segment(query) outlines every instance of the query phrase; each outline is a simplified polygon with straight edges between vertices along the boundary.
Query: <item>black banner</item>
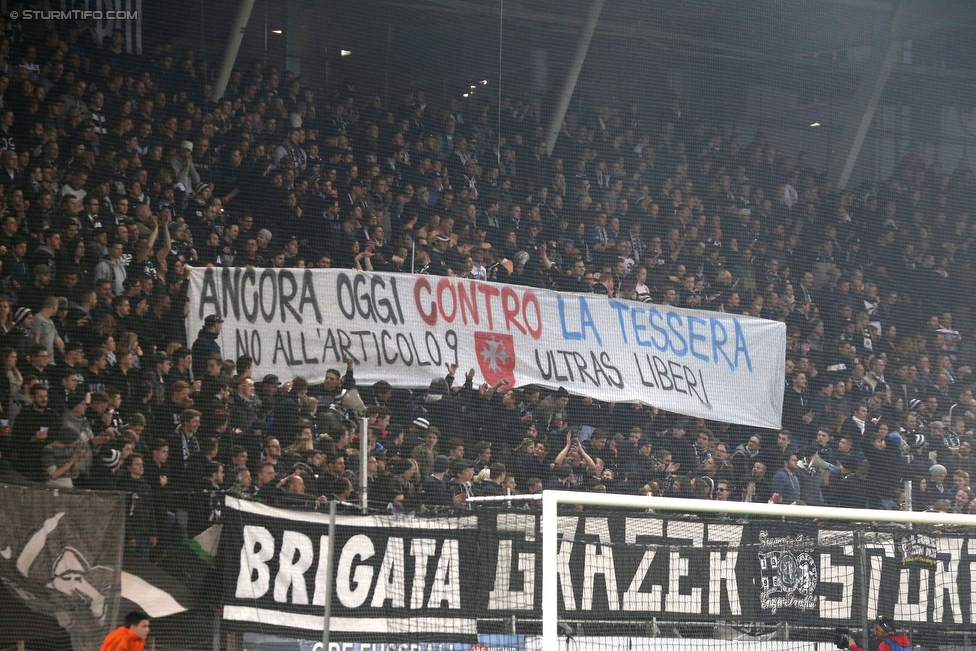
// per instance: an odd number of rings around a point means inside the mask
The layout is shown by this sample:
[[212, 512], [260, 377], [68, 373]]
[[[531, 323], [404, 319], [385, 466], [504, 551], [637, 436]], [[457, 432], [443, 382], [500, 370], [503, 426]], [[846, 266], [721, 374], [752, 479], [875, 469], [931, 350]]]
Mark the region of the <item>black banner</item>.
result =
[[19, 639], [42, 637], [55, 640], [62, 635], [59, 628], [67, 632], [75, 651], [99, 646], [106, 633], [117, 625], [123, 582], [122, 564], [125, 502], [122, 494], [98, 494], [87, 492], [65, 492], [0, 485], [0, 514], [4, 523], [0, 530], [0, 581], [3, 587], [4, 627], [7, 632], [17, 634]]
[[[824, 626], [859, 625], [865, 614], [890, 613], [899, 622], [952, 624], [969, 629], [976, 620], [973, 613], [974, 540], [970, 531], [914, 531], [899, 527], [865, 527], [804, 521], [671, 518], [609, 510], [601, 512], [588, 509], [584, 515], [559, 516], [560, 617], [573, 620], [646, 621], [648, 617], [685, 622], [725, 620], [764, 621]], [[332, 607], [334, 632], [374, 633], [383, 635], [420, 634], [431, 640], [476, 633], [477, 619], [521, 618], [537, 619], [541, 616], [542, 574], [540, 516], [533, 510], [484, 510], [465, 518], [399, 520], [391, 516], [341, 517], [335, 542], [336, 584]], [[324, 599], [324, 554], [328, 518], [324, 514], [281, 511], [252, 503], [234, 502], [228, 510], [240, 523], [226, 523], [224, 541], [227, 545], [225, 621], [252, 630], [274, 627], [321, 631]], [[868, 602], [862, 604], [861, 583]]]
[[[477, 641], [477, 520], [474, 516], [457, 518], [399, 519], [393, 516], [337, 516], [331, 630], [333, 639], [362, 639], [364, 635], [380, 636], [386, 641], [426, 634], [424, 640], [444, 636], [456, 641]], [[311, 630], [322, 631], [328, 536], [328, 514], [276, 509], [261, 504], [227, 498], [220, 556], [225, 559], [225, 596], [222, 616], [227, 626], [244, 630], [266, 631], [273, 627], [305, 635]]]
[[[892, 613], [897, 621], [918, 623], [951, 623], [969, 628], [976, 622], [975, 603], [972, 596], [976, 538], [973, 531], [911, 531], [901, 526], [873, 527], [795, 520], [723, 520], [705, 517], [670, 518], [615, 512], [596, 514], [589, 508], [584, 516], [559, 516], [560, 617], [585, 620], [638, 620], [651, 616], [665, 620], [700, 621], [736, 619], [830, 626], [860, 624], [864, 614]], [[490, 616], [541, 612], [541, 543], [537, 514], [505, 511], [480, 514], [482, 565], [479, 570], [487, 575], [483, 604]], [[859, 587], [864, 581], [867, 600], [865, 609]]]

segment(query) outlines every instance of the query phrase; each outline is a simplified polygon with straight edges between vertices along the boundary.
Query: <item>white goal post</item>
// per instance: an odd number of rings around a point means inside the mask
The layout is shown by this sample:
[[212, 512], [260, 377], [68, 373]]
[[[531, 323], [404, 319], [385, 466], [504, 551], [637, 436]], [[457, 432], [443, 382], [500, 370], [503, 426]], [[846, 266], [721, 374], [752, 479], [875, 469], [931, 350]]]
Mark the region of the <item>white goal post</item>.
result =
[[779, 518], [780, 517], [854, 522], [953, 526], [958, 527], [976, 527], [976, 515], [940, 513], [837, 508], [669, 498], [546, 490], [542, 494], [542, 650], [555, 651], [559, 650], [559, 569], [558, 510], [560, 504], [621, 508], [659, 512], [677, 512], [699, 514], [722, 514]]

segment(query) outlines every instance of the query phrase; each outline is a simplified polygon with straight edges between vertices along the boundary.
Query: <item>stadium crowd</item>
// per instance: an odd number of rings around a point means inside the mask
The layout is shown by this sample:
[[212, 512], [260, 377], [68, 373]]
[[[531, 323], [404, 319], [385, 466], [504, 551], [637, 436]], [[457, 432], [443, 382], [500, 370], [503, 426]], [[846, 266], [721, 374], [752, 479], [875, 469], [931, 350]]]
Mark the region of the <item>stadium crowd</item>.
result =
[[[347, 390], [358, 389], [369, 422], [368, 497], [372, 509], [410, 512], [467, 509], [466, 497], [559, 489], [903, 509], [902, 480], [915, 479], [913, 509], [976, 510], [972, 485], [976, 339], [969, 328], [976, 252], [976, 178], [964, 156], [953, 171], [926, 164], [910, 149], [887, 182], [836, 193], [803, 153], [787, 155], [761, 132], [745, 143], [673, 100], [665, 106], [591, 104], [566, 120], [552, 156], [546, 156], [543, 125], [531, 102], [506, 97], [500, 105], [452, 97], [436, 104], [415, 88], [388, 105], [370, 89], [344, 83], [320, 95], [304, 80], [260, 63], [234, 72], [222, 98], [215, 102], [193, 54], [164, 47], [147, 56], [127, 55], [121, 33], [98, 48], [89, 24], [3, 22], [0, 34], [0, 365], [0, 470], [3, 480], [126, 491], [131, 497], [127, 536], [132, 552], [149, 557], [154, 546], [194, 535], [218, 520], [224, 493], [302, 509], [319, 509], [330, 500], [355, 501], [358, 479], [357, 415], [345, 412]], [[252, 377], [252, 359], [226, 359], [216, 342], [221, 320], [209, 317], [202, 332], [185, 336], [188, 268], [200, 265], [358, 269], [456, 276], [784, 320], [788, 327], [782, 432], [686, 418], [643, 404], [613, 404], [532, 387], [488, 386], [457, 368], [419, 393], [383, 382], [357, 387], [352, 360], [316, 386], [302, 378]]]

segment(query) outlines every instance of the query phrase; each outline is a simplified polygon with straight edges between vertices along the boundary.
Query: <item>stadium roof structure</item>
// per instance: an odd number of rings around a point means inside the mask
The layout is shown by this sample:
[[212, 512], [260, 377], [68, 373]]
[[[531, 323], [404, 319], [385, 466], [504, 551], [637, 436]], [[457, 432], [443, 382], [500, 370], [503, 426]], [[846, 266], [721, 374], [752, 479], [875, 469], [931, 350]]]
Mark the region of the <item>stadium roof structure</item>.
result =
[[[778, 66], [795, 74], [797, 68], [813, 68], [818, 75], [844, 68], [845, 58], [835, 56], [839, 51], [888, 44], [892, 39], [889, 23], [898, 9], [905, 13], [897, 38], [903, 41], [917, 41], [939, 37], [970, 40], [976, 23], [976, 4], [966, 0], [697, 0], [678, 3], [667, 0], [616, 0], [606, 3], [594, 35], [598, 38], [634, 39], [644, 47], [711, 60], [726, 60], [763, 66], [767, 75]], [[549, 34], [577, 35], [585, 21], [590, 4], [589, 0], [510, 0], [503, 3], [505, 19], [527, 22]], [[502, 3], [471, 0], [382, 0], [383, 5], [433, 13], [497, 17]], [[969, 69], [914, 65], [899, 74], [956, 77], [976, 80], [976, 61], [969, 60]]]

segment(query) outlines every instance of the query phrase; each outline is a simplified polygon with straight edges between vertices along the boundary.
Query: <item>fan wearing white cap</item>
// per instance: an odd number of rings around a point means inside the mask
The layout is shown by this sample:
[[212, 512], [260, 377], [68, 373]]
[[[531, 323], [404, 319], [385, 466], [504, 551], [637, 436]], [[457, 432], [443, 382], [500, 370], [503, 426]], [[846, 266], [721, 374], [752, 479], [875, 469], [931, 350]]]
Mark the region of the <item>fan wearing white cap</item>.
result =
[[174, 184], [178, 184], [188, 189], [193, 188], [202, 181], [194, 165], [192, 153], [193, 151], [193, 143], [189, 141], [183, 141], [177, 151], [170, 157], [169, 162], [173, 171], [174, 179]]

